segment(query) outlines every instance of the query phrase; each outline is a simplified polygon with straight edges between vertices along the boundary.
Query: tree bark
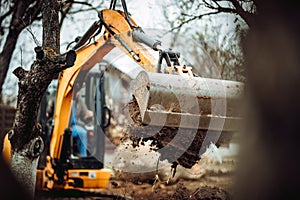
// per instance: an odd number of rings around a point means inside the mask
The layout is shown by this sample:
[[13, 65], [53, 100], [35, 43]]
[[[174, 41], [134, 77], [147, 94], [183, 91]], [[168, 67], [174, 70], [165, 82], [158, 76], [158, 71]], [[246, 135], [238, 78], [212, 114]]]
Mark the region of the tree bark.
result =
[[10, 31], [7, 37], [6, 41], [4, 45], [3, 50], [0, 54], [0, 98], [2, 101], [2, 87], [4, 83], [9, 67], [10, 61], [15, 48], [20, 31], [18, 30], [14, 30], [16, 31]]
[[43, 3], [42, 14], [43, 12], [43, 47], [48, 47], [53, 49], [56, 53], [60, 53], [60, 33], [59, 12], [59, 8], [60, 6], [57, 0], [45, 0]]
[[43, 41], [44, 47], [35, 47], [36, 59], [33, 63], [29, 72], [20, 67], [14, 70], [14, 74], [18, 77], [19, 81], [18, 85], [19, 87], [16, 116], [13, 127], [9, 134], [9, 138], [12, 146], [11, 157], [11, 168], [15, 177], [24, 187], [32, 199], [34, 196], [35, 185], [36, 179], [36, 171], [39, 155], [43, 151], [44, 143], [40, 136], [41, 132], [41, 128], [37, 121], [37, 116], [40, 103], [43, 95], [51, 81], [58, 76], [59, 72], [69, 67], [73, 66], [76, 58], [76, 54], [73, 50], [63, 55], [59, 55], [59, 29], [58, 12], [59, 6], [57, 0], [45, 0], [43, 7], [43, 19], [44, 37]]
[[9, 138], [12, 146], [11, 161], [11, 168], [17, 180], [19, 180], [29, 193], [33, 199], [36, 175], [35, 173], [39, 156], [43, 149], [44, 143], [40, 136], [41, 132], [41, 128], [37, 121], [37, 115], [42, 96], [53, 78], [57, 77], [57, 74], [62, 70], [72, 66], [74, 64], [76, 57], [76, 53], [73, 51], [69, 51], [68, 53], [61, 55], [56, 54], [52, 49], [46, 48], [44, 51], [41, 47], [35, 48], [37, 55], [37, 60], [33, 64], [30, 71], [26, 71], [20, 67], [15, 70], [14, 73], [19, 79], [19, 89], [16, 115], [12, 131], [9, 134]]
[[238, 14], [247, 24], [250, 28], [254, 25], [255, 21], [254, 22], [255, 18], [255, 14], [253, 13], [251, 13], [243, 8], [238, 0], [230, 0], [230, 2], [234, 5], [236, 14]]

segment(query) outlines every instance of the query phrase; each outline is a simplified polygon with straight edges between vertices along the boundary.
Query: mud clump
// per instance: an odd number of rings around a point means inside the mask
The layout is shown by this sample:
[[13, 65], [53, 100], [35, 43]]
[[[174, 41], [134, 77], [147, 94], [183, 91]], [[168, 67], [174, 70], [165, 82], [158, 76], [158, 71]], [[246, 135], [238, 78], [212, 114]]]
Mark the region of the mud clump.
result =
[[[130, 116], [134, 123], [128, 127], [128, 137], [133, 141], [133, 145], [137, 145], [142, 144], [146, 141], [151, 140], [153, 145], [153, 149], [161, 153], [160, 159], [162, 160], [166, 159], [170, 162], [174, 163], [176, 168], [177, 164], [181, 165], [186, 168], [190, 168], [200, 160], [200, 155], [205, 152], [205, 148], [201, 149], [202, 145], [207, 146], [211, 143], [208, 139], [207, 145], [203, 143], [207, 135], [208, 131], [206, 130], [182, 128], [163, 127], [149, 126], [143, 126], [140, 113], [137, 102], [134, 97], [128, 104]], [[216, 143], [216, 146], [219, 146], [224, 143], [229, 143], [233, 133], [223, 132]], [[214, 131], [209, 131], [208, 137], [214, 137], [219, 135], [221, 133]]]
[[[200, 155], [204, 152], [206, 148], [201, 149], [202, 145], [209, 147], [210, 141], [205, 144], [203, 143], [208, 131], [203, 130], [197, 130], [180, 128], [163, 127], [159, 130], [157, 130], [157, 127], [143, 126], [145, 127], [131, 127], [129, 130], [131, 140], [133, 140], [135, 145], [142, 144], [147, 141], [151, 139], [153, 146], [153, 150], [158, 151], [161, 155], [160, 159], [162, 160], [166, 159], [170, 162], [175, 162], [181, 165], [186, 168], [190, 168], [200, 160]], [[225, 138], [221, 136], [215, 146], [219, 146], [224, 143], [230, 140]], [[213, 134], [211, 130], [209, 134]]]

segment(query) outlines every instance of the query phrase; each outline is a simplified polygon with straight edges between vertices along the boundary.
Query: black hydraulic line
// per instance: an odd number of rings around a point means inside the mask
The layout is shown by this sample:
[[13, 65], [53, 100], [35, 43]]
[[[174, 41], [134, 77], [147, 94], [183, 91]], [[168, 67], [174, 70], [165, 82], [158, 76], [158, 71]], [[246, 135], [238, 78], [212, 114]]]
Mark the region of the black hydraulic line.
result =
[[172, 50], [159, 50], [159, 57], [157, 67], [157, 72], [160, 73], [161, 73], [161, 68], [163, 59], [165, 60], [168, 67], [171, 67], [172, 65], [172, 61], [173, 63], [173, 65], [180, 65], [179, 62], [178, 58], [180, 57], [180, 53], [171, 51]]
[[164, 53], [164, 57], [168, 67], [171, 67], [172, 65], [170, 57], [168, 53], [166, 53], [168, 52]]
[[71, 42], [67, 45], [66, 50], [68, 50], [71, 45], [78, 42], [81, 38], [80, 36], [76, 38], [75, 39], [75, 40]]
[[73, 48], [74, 50], [80, 47], [86, 43], [90, 38], [101, 26], [101, 22], [99, 21], [95, 21], [86, 32], [80, 39]]
[[103, 24], [106, 29], [111, 35], [115, 35], [115, 32], [107, 25], [108, 24], [104, 21], [103, 16], [102, 10], [99, 14], [99, 18], [101, 22], [101, 24]]
[[102, 23], [100, 27], [98, 30], [92, 37], [93, 38], [100, 34], [102, 30]]
[[135, 61], [140, 62], [140, 58], [139, 57], [126, 43], [119, 35], [115, 35], [115, 39], [119, 41], [122, 46], [128, 51]]
[[114, 1], [115, 0], [111, 0], [110, 4], [109, 9], [112, 9], [112, 5]]
[[103, 128], [106, 128], [110, 126], [111, 122], [111, 111], [107, 105], [104, 105], [104, 109], [103, 107], [104, 111], [104, 113], [107, 114], [108, 117], [107, 118], [104, 124], [103, 123]]
[[161, 69], [162, 63], [163, 58], [162, 51], [159, 51], [159, 57], [157, 67], [157, 73], [161, 73]]
[[111, 0], [110, 7], [108, 8], [114, 10], [116, 5], [116, 0]]
[[122, 5], [125, 15], [126, 20], [129, 24], [131, 27], [135, 27], [131, 21], [129, 15], [127, 8], [127, 6], [125, 0], [121, 0]]

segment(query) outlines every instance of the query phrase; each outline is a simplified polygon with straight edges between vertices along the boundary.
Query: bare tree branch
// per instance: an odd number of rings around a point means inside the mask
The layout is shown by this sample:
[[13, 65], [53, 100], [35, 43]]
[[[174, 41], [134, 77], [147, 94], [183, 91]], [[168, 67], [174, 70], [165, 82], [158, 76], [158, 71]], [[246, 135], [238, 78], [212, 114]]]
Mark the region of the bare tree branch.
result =
[[202, 14], [197, 16], [195, 16], [189, 19], [184, 21], [177, 26], [172, 28], [170, 31], [171, 32], [175, 30], [175, 29], [179, 29], [180, 28], [184, 25], [190, 23], [191, 21], [195, 21], [193, 20], [204, 18], [202, 17], [216, 14], [223, 12], [221, 11], [214, 11], [216, 12], [211, 12]]
[[91, 8], [86, 8], [88, 9], [79, 9], [74, 11], [70, 11], [69, 14], [76, 14], [82, 12], [92, 11], [95, 9]]
[[38, 40], [36, 36], [34, 34], [32, 29], [30, 28], [32, 27], [27, 27], [26, 30], [30, 33], [32, 37], [34, 42], [35, 42], [36, 46], [41, 46], [41, 44]]
[[[1, 65], [0, 72], [0, 95], [2, 94], [2, 87], [4, 83], [5, 78], [7, 74], [9, 66], [19, 35], [23, 29], [34, 21], [39, 14], [41, 9], [41, 5], [40, 1], [32, 0], [30, 1], [17, 1], [13, 2], [13, 7], [11, 15], [11, 19], [9, 23], [9, 27], [7, 36], [4, 43], [2, 52], [0, 52], [0, 67]], [[2, 100], [2, 96], [0, 96], [0, 100], [1, 98]]]
[[59, 25], [61, 30], [64, 21], [67, 15], [68, 14], [69, 14], [72, 7], [74, 1], [72, 0], [70, 0], [68, 4], [66, 4], [64, 9], [61, 9], [61, 15]]
[[238, 0], [229, 0], [233, 5], [235, 7], [236, 13], [237, 14], [241, 16], [250, 27], [253, 23], [253, 19], [252, 14], [245, 10], [244, 9], [241, 5]]
[[[186, 10], [186, 12], [191, 12], [191, 7], [194, 11], [201, 10], [201, 6], [202, 6], [218, 13], [215, 14], [222, 13], [229, 13], [234, 14], [239, 16], [246, 22], [249, 27], [254, 23], [255, 7], [256, 9], [254, 2], [251, 0], [202, 0], [202, 3], [198, 1], [197, 7], [196, 9], [192, 8], [194, 6], [194, 2], [197, 2], [195, 1], [190, 1], [193, 2], [192, 7], [186, 3], [182, 3], [180, 6], [181, 8]], [[198, 15], [193, 14], [192, 16], [195, 16], [186, 21], [190, 22], [194, 20], [199, 19], [197, 16], [202, 16], [200, 15], [202, 14]], [[183, 12], [182, 16], [191, 16], [191, 14], [188, 14]], [[243, 6], [244, 3], [249, 4], [244, 7]], [[225, 3], [230, 3], [226, 7]], [[186, 24], [186, 22], [185, 21], [182, 23]]]
[[93, 7], [93, 5], [85, 1], [70, 1], [74, 3], [72, 4], [79, 4], [86, 5], [92, 7]]

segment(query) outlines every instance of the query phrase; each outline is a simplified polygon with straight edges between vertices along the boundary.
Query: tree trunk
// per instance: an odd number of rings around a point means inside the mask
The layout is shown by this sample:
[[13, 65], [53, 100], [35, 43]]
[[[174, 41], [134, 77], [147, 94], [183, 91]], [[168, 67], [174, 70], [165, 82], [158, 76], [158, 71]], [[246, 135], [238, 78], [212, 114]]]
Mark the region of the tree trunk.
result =
[[43, 16], [43, 47], [48, 47], [53, 49], [56, 53], [60, 53], [60, 34], [59, 13], [59, 5], [57, 1], [58, 0], [45, 0], [43, 4], [43, 10], [42, 8]]
[[36, 178], [36, 169], [40, 153], [43, 151], [44, 143], [40, 136], [41, 132], [41, 128], [37, 121], [37, 115], [40, 103], [43, 95], [51, 81], [58, 76], [59, 72], [69, 67], [73, 66], [76, 58], [76, 53], [72, 51], [62, 55], [58, 55], [59, 47], [59, 29], [58, 12], [59, 6], [57, 0], [45, 0], [43, 8], [43, 17], [44, 37], [43, 41], [44, 47], [35, 47], [36, 59], [32, 65], [30, 71], [27, 71], [20, 67], [15, 70], [14, 74], [18, 77], [19, 81], [18, 85], [19, 87], [16, 115], [12, 131], [9, 134], [9, 138], [12, 146], [11, 159], [11, 168], [15, 176], [28, 192], [31, 198], [33, 198], [34, 194]]
[[[9, 27], [9, 31], [7, 36], [1, 53], [0, 54], [0, 100], [2, 100], [2, 87], [6, 78], [12, 56], [19, 36], [22, 31], [26, 26], [30, 25], [33, 21], [37, 19], [38, 14], [40, 13], [41, 7], [40, 3], [35, 3], [35, 4], [31, 1], [17, 1], [12, 5], [14, 5], [13, 9], [13, 13], [11, 17], [11, 21]], [[33, 6], [29, 7], [31, 6], [29, 5], [35, 5]]]
[[14, 31], [10, 31], [6, 39], [6, 41], [4, 45], [3, 50], [0, 54], [0, 96], [1, 94], [0, 98], [2, 101], [2, 87], [4, 83], [8, 70], [12, 55], [14, 51], [20, 31], [18, 30], [12, 30]]
[[26, 71], [20, 67], [15, 70], [14, 73], [19, 79], [19, 90], [16, 115], [12, 131], [9, 134], [9, 138], [12, 146], [11, 163], [12, 170], [16, 177], [24, 186], [33, 198], [35, 183], [35, 174], [38, 158], [43, 149], [44, 143], [40, 136], [41, 132], [41, 128], [39, 124], [37, 124], [37, 115], [42, 96], [53, 78], [57, 77], [57, 74], [62, 70], [72, 66], [75, 61], [76, 55], [74, 51], [69, 51], [68, 53], [61, 55], [56, 54], [52, 49], [47, 48], [44, 51], [41, 47], [37, 47], [35, 50], [37, 54], [37, 59], [33, 64], [30, 71]]

